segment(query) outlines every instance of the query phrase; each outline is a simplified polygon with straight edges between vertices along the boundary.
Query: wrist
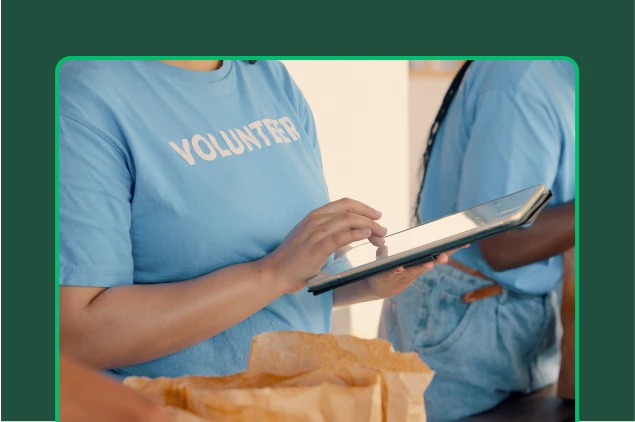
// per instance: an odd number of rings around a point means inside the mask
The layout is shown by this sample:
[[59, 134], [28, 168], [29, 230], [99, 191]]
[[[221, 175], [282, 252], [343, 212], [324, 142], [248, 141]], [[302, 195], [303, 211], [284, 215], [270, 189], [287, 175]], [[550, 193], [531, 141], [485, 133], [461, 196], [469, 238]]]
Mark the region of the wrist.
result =
[[383, 292], [379, 291], [378, 290], [371, 281], [370, 278], [367, 278], [358, 283], [359, 287], [360, 295], [366, 298], [366, 300], [377, 300], [385, 298], [390, 295], [384, 295]]
[[264, 286], [268, 291], [275, 292], [276, 298], [293, 292], [289, 286], [293, 284], [289, 282], [285, 282], [284, 278], [277, 269], [277, 265], [270, 256], [266, 256], [258, 261], [253, 262], [254, 270], [256, 273], [256, 279], [259, 280], [259, 284]]

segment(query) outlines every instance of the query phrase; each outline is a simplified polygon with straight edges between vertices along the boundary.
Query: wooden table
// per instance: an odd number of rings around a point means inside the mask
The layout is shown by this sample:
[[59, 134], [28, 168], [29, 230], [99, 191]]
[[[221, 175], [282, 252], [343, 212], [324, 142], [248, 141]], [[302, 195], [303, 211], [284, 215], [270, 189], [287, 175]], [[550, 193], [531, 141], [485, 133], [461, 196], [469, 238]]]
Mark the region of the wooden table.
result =
[[556, 386], [552, 385], [536, 393], [529, 395], [520, 395], [508, 399], [492, 410], [461, 420], [464, 422], [475, 422], [479, 421], [484, 422], [512, 421], [517, 422], [571, 422], [575, 420], [575, 407], [574, 403], [560, 399], [556, 396]]

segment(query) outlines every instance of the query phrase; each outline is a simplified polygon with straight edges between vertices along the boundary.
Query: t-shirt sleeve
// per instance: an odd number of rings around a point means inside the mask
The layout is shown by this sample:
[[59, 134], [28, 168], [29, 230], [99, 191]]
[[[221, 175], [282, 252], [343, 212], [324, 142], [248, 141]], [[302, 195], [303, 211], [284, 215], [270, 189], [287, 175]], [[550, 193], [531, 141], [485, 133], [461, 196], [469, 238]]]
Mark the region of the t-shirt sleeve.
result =
[[315, 151], [316, 157], [319, 161], [320, 166], [323, 171], [323, 165], [321, 151], [319, 143], [317, 131], [313, 114], [304, 96], [300, 92], [301, 100], [301, 108], [300, 106], [301, 113], [300, 115], [303, 121], [302, 122], [304, 128], [306, 132], [309, 136], [312, 143], [313, 148]]
[[457, 205], [458, 209], [464, 209], [543, 183], [550, 189], [556, 178], [561, 148], [561, 137], [558, 123], [548, 103], [529, 95], [503, 91], [483, 92], [478, 99], [475, 109], [474, 121], [462, 162]]
[[323, 165], [321, 153], [315, 121], [313, 113], [304, 95], [288, 71], [285, 65], [279, 61], [277, 62], [283, 78], [283, 85], [301, 121], [302, 127], [309, 137], [310, 142], [320, 166], [323, 171]]
[[129, 284], [133, 282], [133, 262], [130, 233], [131, 213], [131, 204], [133, 181], [124, 149], [106, 135], [76, 120], [62, 115], [59, 122], [59, 227], [60, 285], [110, 287]]

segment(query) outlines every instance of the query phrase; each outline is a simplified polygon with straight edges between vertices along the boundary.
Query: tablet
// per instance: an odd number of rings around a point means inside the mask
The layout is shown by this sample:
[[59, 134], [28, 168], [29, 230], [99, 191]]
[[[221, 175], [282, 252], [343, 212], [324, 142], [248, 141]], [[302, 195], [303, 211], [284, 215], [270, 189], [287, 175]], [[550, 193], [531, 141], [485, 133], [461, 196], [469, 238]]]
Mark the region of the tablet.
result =
[[385, 244], [379, 248], [368, 242], [351, 248], [322, 270], [322, 272], [308, 283], [308, 291], [317, 295], [331, 290], [401, 266], [407, 267], [434, 261], [440, 254], [506, 231], [531, 224], [552, 196], [552, 192], [543, 185], [537, 185], [454, 214], [385, 237]]

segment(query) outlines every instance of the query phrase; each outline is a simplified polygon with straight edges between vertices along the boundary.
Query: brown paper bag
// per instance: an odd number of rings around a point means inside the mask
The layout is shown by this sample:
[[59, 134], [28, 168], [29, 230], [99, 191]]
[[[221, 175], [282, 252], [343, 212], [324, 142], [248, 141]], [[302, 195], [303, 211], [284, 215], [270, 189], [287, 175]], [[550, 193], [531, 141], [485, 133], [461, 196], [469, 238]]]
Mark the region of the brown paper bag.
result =
[[302, 373], [292, 376], [281, 376], [259, 373], [242, 373], [225, 377], [185, 377], [173, 379], [163, 378], [152, 379], [140, 377], [130, 377], [125, 380], [124, 384], [156, 400], [165, 405], [186, 410], [207, 420], [240, 421], [246, 420], [294, 422], [333, 422], [342, 421], [381, 422], [381, 385], [376, 372], [360, 369], [354, 373], [350, 371], [338, 374], [322, 369]]
[[301, 332], [269, 332], [253, 338], [248, 368], [248, 372], [267, 372], [283, 376], [287, 376], [300, 372], [306, 372], [322, 368], [339, 374], [348, 372], [355, 373], [361, 368], [378, 372], [382, 381], [382, 400], [383, 420], [387, 422], [426, 422], [423, 394], [431, 381], [434, 373], [426, 364], [422, 362], [416, 353], [396, 353], [389, 342], [379, 339], [365, 340], [345, 335], [312, 334]]
[[184, 410], [178, 408], [167, 406], [165, 409], [166, 414], [170, 422], [208, 422], [204, 419], [203, 419], [198, 416]]
[[248, 408], [228, 408], [225, 413], [210, 416], [210, 418], [202, 418], [188, 411], [176, 407], [168, 406], [165, 409], [170, 422], [207, 422], [211, 421], [234, 422], [250, 422], [254, 421], [271, 422], [305, 422], [306, 419], [283, 415], [263, 409], [259, 409], [254, 407]]

